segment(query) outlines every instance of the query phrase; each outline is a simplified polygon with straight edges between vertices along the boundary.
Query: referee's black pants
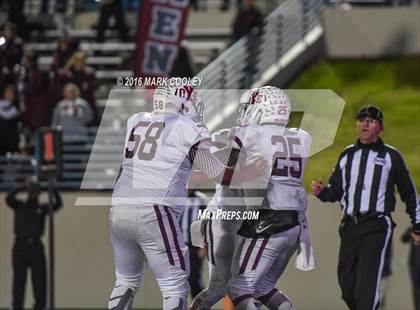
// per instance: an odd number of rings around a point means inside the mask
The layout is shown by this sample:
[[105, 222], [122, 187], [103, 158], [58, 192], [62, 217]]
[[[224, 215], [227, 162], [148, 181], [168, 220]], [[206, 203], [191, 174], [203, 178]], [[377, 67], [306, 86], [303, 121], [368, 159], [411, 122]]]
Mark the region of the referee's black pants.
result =
[[338, 278], [342, 293], [342, 297], [350, 310], [374, 310], [378, 308], [380, 281], [384, 263], [386, 250], [391, 241], [394, 224], [389, 216], [383, 216], [364, 219], [359, 221], [351, 218], [343, 221], [339, 231], [341, 239], [338, 267]]
[[31, 274], [34, 298], [35, 302], [33, 309], [38, 310], [46, 309], [46, 262], [43, 244], [39, 238], [17, 238], [14, 245], [12, 254], [13, 266], [13, 310], [19, 310], [23, 309], [27, 274], [28, 269], [31, 269]]

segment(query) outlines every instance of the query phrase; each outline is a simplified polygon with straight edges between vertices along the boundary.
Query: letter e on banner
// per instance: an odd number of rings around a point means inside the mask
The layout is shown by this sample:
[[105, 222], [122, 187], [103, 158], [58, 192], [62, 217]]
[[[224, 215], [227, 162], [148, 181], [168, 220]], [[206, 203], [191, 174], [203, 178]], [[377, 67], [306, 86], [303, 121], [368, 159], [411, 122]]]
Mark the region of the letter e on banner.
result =
[[135, 54], [135, 62], [134, 73], [136, 77], [157, 76], [167, 76], [172, 69], [178, 54], [180, 42], [183, 38], [186, 19], [188, 12], [188, 0], [143, 0], [139, 17], [137, 37], [137, 46]]

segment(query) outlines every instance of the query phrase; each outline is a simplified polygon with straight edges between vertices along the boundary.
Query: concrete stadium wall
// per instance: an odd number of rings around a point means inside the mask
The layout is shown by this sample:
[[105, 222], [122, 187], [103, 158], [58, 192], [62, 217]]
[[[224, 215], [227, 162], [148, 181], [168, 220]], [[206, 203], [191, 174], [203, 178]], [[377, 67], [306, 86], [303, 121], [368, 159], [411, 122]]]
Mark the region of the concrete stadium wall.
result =
[[[92, 196], [97, 194], [63, 193], [64, 207], [56, 216], [56, 305], [57, 309], [106, 308], [108, 296], [113, 286], [114, 278], [113, 256], [108, 234], [108, 207], [75, 207], [74, 203], [77, 196]], [[295, 269], [293, 259], [278, 286], [294, 300], [297, 310], [337, 310], [346, 309], [341, 299], [336, 276], [337, 259], [339, 242], [337, 228], [341, 214], [338, 205], [323, 205], [310, 195], [309, 200], [309, 219], [311, 224], [313, 243], [318, 265], [316, 270], [304, 273]], [[398, 225], [395, 231], [394, 244], [393, 274], [389, 283], [388, 309], [397, 310], [412, 310], [410, 284], [407, 266], [408, 246], [400, 244], [399, 237], [409, 223], [408, 218], [404, 213], [404, 207], [400, 204], [394, 218]], [[13, 241], [13, 212], [4, 204], [4, 194], [0, 194], [0, 308], [7, 308], [11, 303], [11, 249]], [[134, 306], [140, 309], [161, 308], [161, 299], [159, 290], [153, 277], [148, 269], [144, 278], [142, 287], [136, 298]], [[32, 288], [27, 284], [26, 307], [32, 307]]]
[[388, 7], [380, 8], [376, 7], [362, 8], [353, 8], [348, 10], [337, 8], [329, 8], [324, 11], [323, 16], [323, 20], [325, 31], [326, 52], [328, 57], [335, 58], [381, 57], [403, 55], [411, 55], [420, 54], [420, 7], [414, 6], [412, 7]]

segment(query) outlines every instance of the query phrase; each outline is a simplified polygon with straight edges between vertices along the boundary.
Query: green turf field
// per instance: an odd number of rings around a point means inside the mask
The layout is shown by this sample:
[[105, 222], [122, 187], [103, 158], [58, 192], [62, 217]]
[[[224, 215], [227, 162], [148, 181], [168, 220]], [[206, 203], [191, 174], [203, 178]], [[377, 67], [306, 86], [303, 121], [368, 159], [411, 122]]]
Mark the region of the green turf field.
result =
[[411, 57], [410, 58], [383, 60], [378, 61], [364, 60], [343, 60], [329, 61], [321, 60], [309, 68], [290, 85], [290, 89], [331, 89], [345, 100], [346, 104], [336, 137], [333, 145], [314, 156], [310, 159], [305, 178], [305, 184], [308, 188], [311, 180], [321, 176], [326, 182], [342, 149], [356, 140], [355, 121], [354, 117], [360, 107], [365, 104], [372, 103], [380, 106], [384, 113], [384, 120], [385, 130], [382, 135], [385, 142], [398, 148], [403, 154], [418, 189], [420, 188], [420, 57]]

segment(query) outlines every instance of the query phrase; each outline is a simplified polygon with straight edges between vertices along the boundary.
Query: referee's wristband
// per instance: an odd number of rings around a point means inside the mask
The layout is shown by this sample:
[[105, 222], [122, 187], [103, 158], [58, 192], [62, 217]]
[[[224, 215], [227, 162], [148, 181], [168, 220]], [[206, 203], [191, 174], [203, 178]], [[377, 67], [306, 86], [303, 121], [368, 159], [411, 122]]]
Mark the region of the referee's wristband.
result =
[[417, 235], [420, 235], [420, 223], [417, 223], [413, 225], [413, 227], [412, 232]]

